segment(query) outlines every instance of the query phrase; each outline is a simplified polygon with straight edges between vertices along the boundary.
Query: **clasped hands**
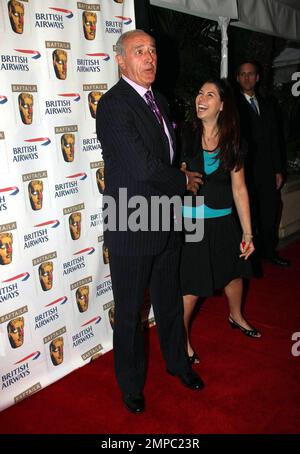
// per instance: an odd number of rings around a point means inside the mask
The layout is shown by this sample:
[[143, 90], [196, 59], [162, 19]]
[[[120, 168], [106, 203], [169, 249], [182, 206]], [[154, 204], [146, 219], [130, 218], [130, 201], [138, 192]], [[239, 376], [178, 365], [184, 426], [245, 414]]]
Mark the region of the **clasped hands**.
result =
[[187, 166], [185, 162], [182, 162], [181, 165], [180, 170], [185, 173], [185, 174], [187, 178], [187, 190], [191, 191], [192, 193], [196, 195], [198, 191], [200, 186], [204, 184], [203, 177], [202, 173], [196, 172], [191, 172], [187, 170]]

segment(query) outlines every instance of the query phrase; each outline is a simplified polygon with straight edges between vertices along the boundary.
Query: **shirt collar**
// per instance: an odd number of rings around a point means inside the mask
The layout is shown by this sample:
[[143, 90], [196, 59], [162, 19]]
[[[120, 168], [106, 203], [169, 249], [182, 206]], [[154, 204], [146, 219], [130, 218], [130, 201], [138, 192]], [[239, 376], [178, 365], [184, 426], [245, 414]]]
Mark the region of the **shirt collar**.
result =
[[255, 94], [252, 96], [249, 95], [245, 93], [243, 93], [243, 94], [248, 102], [250, 102], [250, 99], [255, 99], [253, 100], [257, 101], [257, 99], [255, 95]]
[[133, 81], [127, 77], [123, 75], [122, 74], [122, 78], [137, 92], [140, 96], [144, 98], [145, 93], [149, 90], [152, 91], [151, 87], [150, 87], [147, 89], [141, 86]]

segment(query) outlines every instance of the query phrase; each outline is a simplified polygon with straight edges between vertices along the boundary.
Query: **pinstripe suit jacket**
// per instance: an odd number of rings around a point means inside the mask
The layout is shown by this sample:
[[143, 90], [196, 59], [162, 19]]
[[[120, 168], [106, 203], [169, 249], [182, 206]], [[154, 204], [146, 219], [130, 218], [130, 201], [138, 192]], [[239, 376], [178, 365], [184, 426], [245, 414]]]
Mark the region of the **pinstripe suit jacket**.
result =
[[[166, 195], [170, 197], [174, 195], [183, 195], [186, 185], [186, 179], [183, 173], [171, 165], [168, 139], [152, 111], [138, 93], [125, 81], [121, 78], [118, 83], [103, 95], [98, 105], [96, 118], [97, 134], [102, 146], [102, 152], [105, 165], [105, 190], [104, 195], [112, 196], [116, 201], [117, 215], [117, 225], [119, 220], [118, 212], [121, 205], [124, 213], [129, 198], [138, 195], [143, 196], [150, 202], [152, 196], [159, 196]], [[154, 255], [160, 253], [165, 246], [169, 236], [169, 232], [160, 231], [115, 231], [105, 230], [104, 235], [105, 242], [112, 254], [119, 255]], [[175, 138], [173, 129], [168, 117], [168, 105], [162, 96], [155, 92], [155, 98], [166, 123], [174, 145], [173, 148], [175, 153]], [[121, 200], [119, 196], [119, 188], [127, 188], [127, 197]], [[131, 213], [134, 209], [128, 209], [126, 219]], [[148, 220], [150, 224], [151, 213], [149, 208], [148, 213]]]

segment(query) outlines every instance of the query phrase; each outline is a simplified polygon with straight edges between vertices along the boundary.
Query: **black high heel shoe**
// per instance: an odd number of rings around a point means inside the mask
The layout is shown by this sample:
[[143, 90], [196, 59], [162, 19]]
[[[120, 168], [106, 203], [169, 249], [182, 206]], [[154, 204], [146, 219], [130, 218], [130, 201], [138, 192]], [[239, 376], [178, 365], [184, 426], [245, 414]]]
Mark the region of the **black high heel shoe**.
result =
[[200, 363], [200, 360], [197, 354], [194, 351], [193, 355], [189, 356], [188, 355], [189, 361], [189, 363], [192, 364], [196, 364]]
[[229, 317], [228, 321], [232, 329], [239, 329], [247, 336], [253, 338], [260, 338], [261, 336], [261, 334], [256, 328], [248, 329], [245, 328], [239, 324], [230, 317]]

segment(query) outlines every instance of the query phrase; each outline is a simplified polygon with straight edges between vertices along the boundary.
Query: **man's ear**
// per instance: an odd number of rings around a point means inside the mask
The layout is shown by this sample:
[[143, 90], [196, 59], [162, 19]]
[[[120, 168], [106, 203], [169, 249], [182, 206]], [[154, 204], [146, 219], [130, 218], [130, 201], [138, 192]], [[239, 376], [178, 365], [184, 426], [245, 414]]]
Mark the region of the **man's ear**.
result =
[[116, 57], [116, 61], [120, 69], [123, 70], [125, 67], [126, 66], [125, 63], [124, 59], [122, 55], [117, 55]]

